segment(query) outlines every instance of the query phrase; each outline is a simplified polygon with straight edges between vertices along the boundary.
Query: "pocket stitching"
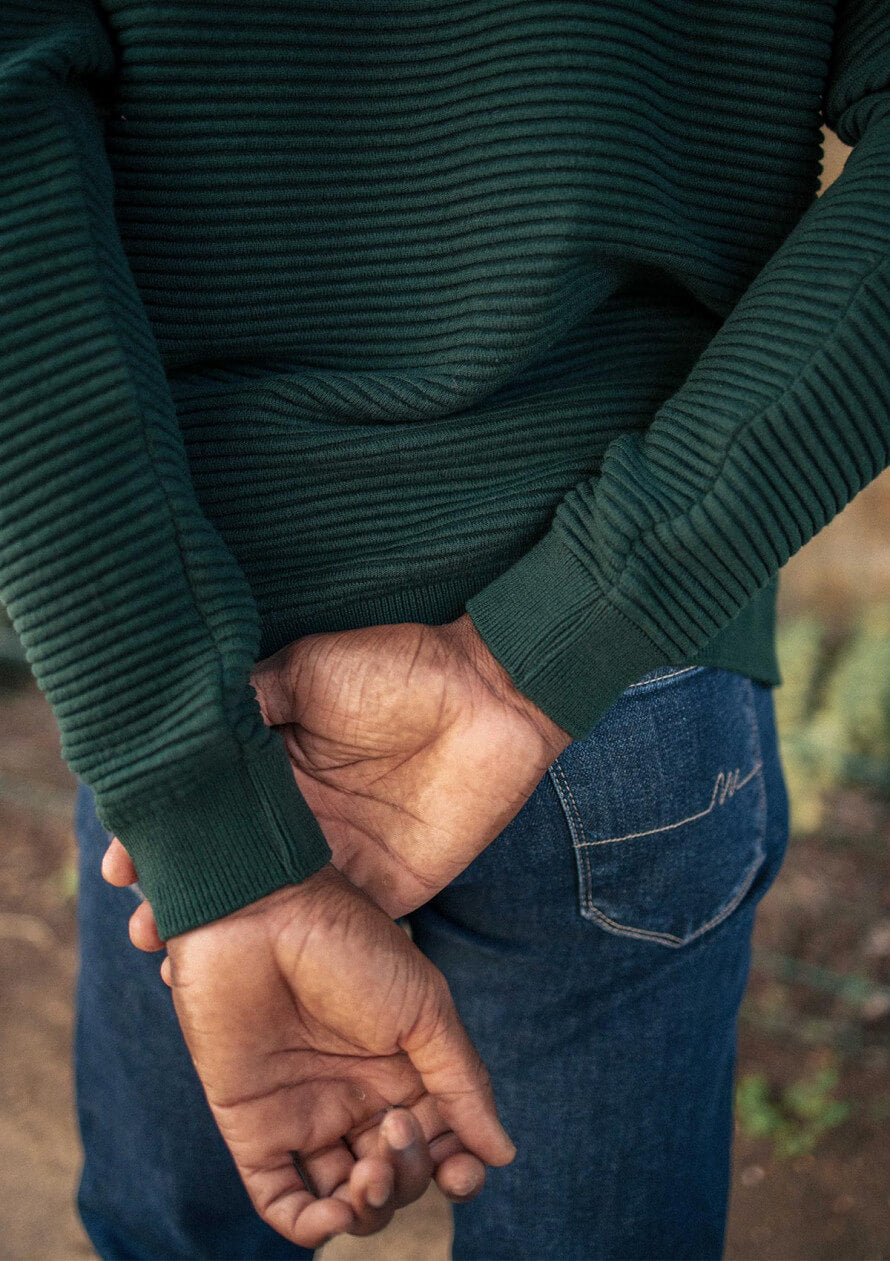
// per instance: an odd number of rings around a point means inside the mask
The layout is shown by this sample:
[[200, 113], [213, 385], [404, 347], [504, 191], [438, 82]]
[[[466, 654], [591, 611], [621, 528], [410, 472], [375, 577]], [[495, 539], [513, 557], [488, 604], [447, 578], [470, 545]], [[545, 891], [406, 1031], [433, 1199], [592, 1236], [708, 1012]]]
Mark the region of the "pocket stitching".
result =
[[[756, 781], [758, 790], [757, 814], [758, 824], [753, 859], [728, 903], [707, 922], [684, 939], [673, 934], [621, 924], [609, 918], [593, 902], [593, 883], [588, 849], [596, 845], [616, 842], [673, 828], [705, 816], [714, 806], [722, 772], [718, 773], [709, 808], [680, 822], [621, 837], [594, 841], [587, 840], [577, 803], [559, 756], [547, 770], [562, 806], [579, 867], [583, 859], [584, 868], [580, 872], [584, 889], [581, 896], [581, 910], [583, 915], [607, 927], [617, 935], [662, 943], [672, 948], [678, 948], [690, 943], [728, 917], [736, 908], [749, 890], [765, 856], [764, 838], [766, 815], [765, 787], [763, 777], [763, 760], [751, 681], [747, 679], [745, 708], [756, 757], [755, 765], [745, 778], [733, 788], [732, 795], [747, 783]], [[571, 812], [566, 797], [566, 792], [571, 800]], [[563, 779], [561, 786], [557, 774]]]
[[584, 903], [584, 913], [589, 917], [609, 926], [619, 935], [630, 936], [645, 940], [655, 940], [675, 948], [687, 945], [725, 919], [734, 911], [746, 894], [763, 860], [764, 852], [759, 842], [753, 859], [732, 899], [709, 921], [684, 938], [671, 934], [624, 925], [609, 918], [586, 897]]
[[[592, 878], [587, 843], [585, 834], [578, 806], [559, 757], [558, 755], [548, 770], [563, 809], [563, 813], [568, 825], [583, 887], [587, 891], [591, 890]], [[575, 816], [575, 823], [571, 818], [565, 796], [556, 777], [554, 767], [561, 777], [571, 801]], [[581, 892], [582, 914], [586, 912], [589, 892]], [[582, 861], [586, 870], [586, 882], [584, 878], [584, 871], [580, 870]]]
[[587, 847], [617, 843], [675, 829], [689, 823], [705, 817], [714, 810], [722, 780], [726, 785], [720, 800], [720, 805], [724, 804], [727, 799], [731, 800], [737, 791], [748, 784], [762, 769], [762, 761], [757, 761], [743, 779], [736, 780], [734, 777], [739, 775], [739, 767], [726, 776], [722, 770], [717, 774], [708, 807], [674, 823], [660, 825], [643, 831], [616, 837], [593, 840], [585, 840], [579, 843]]

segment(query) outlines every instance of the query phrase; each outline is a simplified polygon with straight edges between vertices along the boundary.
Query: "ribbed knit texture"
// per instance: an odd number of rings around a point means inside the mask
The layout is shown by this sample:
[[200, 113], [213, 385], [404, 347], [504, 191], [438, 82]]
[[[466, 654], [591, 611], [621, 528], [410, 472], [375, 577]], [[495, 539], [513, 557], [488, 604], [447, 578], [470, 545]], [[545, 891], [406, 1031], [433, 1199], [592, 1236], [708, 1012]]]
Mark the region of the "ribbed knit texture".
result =
[[[774, 602], [777, 569], [888, 463], [890, 391], [890, 4], [885, 0], [658, 0], [363, 2], [6, 0], [0, 21], [0, 590], [59, 723], [66, 761], [96, 792], [103, 821], [122, 835], [165, 932], [182, 931], [318, 869], [330, 854], [247, 684], [253, 661], [305, 633], [394, 621], [446, 622], [465, 609], [518, 686], [573, 736], [584, 736], [627, 684], [658, 664], [708, 661], [775, 683]], [[836, 184], [816, 200], [823, 118], [855, 149]]]

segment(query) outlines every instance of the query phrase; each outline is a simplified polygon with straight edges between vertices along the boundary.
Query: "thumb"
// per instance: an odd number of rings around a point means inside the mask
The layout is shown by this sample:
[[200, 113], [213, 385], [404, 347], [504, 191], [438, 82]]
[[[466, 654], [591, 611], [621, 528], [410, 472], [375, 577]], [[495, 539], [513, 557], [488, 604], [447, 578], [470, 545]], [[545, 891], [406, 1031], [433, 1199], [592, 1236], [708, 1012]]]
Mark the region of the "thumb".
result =
[[254, 690], [264, 723], [268, 728], [296, 721], [294, 713], [295, 706], [293, 693], [288, 683], [290, 673], [287, 668], [287, 661], [284, 654], [286, 650], [282, 649], [277, 653], [256, 664], [250, 678], [250, 683]]
[[256, 663], [249, 681], [255, 692], [265, 725], [270, 727], [291, 723], [298, 723], [306, 705], [305, 685], [301, 686], [301, 679], [305, 678], [306, 652], [305, 640], [286, 645], [274, 654]]
[[467, 1149], [490, 1166], [501, 1166], [511, 1163], [516, 1153], [516, 1148], [499, 1121], [489, 1073], [461, 1023], [443, 978], [439, 993], [402, 1043], [402, 1047], [419, 1073], [426, 1089], [435, 1100], [442, 1116]]

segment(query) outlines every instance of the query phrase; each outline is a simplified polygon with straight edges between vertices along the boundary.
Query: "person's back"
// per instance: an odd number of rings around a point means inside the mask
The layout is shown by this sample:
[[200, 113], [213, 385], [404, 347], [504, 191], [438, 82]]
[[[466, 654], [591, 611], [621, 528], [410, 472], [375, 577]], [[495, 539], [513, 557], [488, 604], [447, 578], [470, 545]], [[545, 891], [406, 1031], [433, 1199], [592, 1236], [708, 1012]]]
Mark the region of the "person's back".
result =
[[[240, 9], [236, 33], [228, 7], [111, 5], [122, 65], [106, 126], [120, 231], [167, 373], [199, 503], [234, 552], [258, 601], [263, 656], [301, 634], [399, 620], [444, 621], [542, 534], [568, 488], [595, 473], [616, 434], [644, 430], [813, 196], [818, 167], [818, 96], [831, 42], [830, 9], [764, 2], [739, 14], [738, 5], [513, 5], [260, 5]], [[770, 677], [775, 669], [763, 634], [755, 646], [741, 635], [729, 656]]]
[[[732, 674], [763, 691], [780, 681], [773, 639], [778, 568], [887, 463], [890, 402], [890, 14], [879, 0], [708, 0], [555, 2], [144, 4], [139, 0], [15, 3], [0, 20], [0, 138], [3, 142], [0, 445], [6, 488], [0, 507], [0, 589], [59, 722], [66, 759], [93, 793], [99, 820], [128, 846], [165, 940], [222, 917], [320, 870], [338, 841], [297, 786], [278, 733], [266, 726], [247, 678], [254, 663], [306, 636], [411, 622], [440, 627], [465, 615], [518, 691], [580, 747], [640, 680], [688, 671], [703, 682]], [[573, 818], [579, 786], [552, 782], [569, 817], [585, 915], [611, 934], [684, 947], [766, 890], [751, 853], [724, 874], [685, 927], [657, 914], [629, 925], [597, 902], [590, 847], [675, 825], [633, 814], [634, 782], [609, 818]], [[766, 757], [740, 744], [700, 771], [700, 782], [755, 786]], [[816, 204], [823, 120], [856, 148], [838, 183]], [[693, 818], [698, 799], [676, 799], [677, 822]], [[754, 728], [749, 695], [737, 722]]]

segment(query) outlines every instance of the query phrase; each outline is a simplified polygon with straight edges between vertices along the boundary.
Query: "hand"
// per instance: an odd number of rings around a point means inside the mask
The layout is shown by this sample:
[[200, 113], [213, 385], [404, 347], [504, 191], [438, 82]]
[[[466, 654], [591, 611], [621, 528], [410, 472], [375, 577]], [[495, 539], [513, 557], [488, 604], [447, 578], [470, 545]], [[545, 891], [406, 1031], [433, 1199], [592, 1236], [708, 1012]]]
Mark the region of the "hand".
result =
[[444, 626], [404, 623], [302, 637], [256, 665], [252, 680], [266, 724], [280, 729], [299, 787], [331, 846], [334, 864], [393, 917], [403, 915], [423, 904], [459, 874], [502, 830], [519, 811], [553, 760], [570, 743], [570, 736], [515, 688], [506, 670], [494, 658], [466, 614]]
[[[469, 1152], [454, 1133], [443, 1133], [438, 1112], [426, 1104], [415, 1114], [401, 1107], [389, 1110], [378, 1126], [372, 1124], [348, 1144], [358, 1158], [349, 1172], [348, 1182], [341, 1182], [332, 1192], [339, 1198], [348, 1198], [356, 1218], [346, 1230], [353, 1235], [373, 1234], [388, 1224], [395, 1210], [422, 1196], [433, 1176], [441, 1192], [454, 1203], [474, 1199], [485, 1183], [485, 1166]], [[131, 943], [146, 953], [164, 949], [149, 902], [143, 899], [128, 921]], [[137, 883], [137, 870], [118, 838], [113, 837], [102, 862], [102, 875], [112, 886], [123, 887]], [[169, 957], [164, 958], [160, 970], [163, 981], [172, 988], [172, 965]], [[317, 1191], [310, 1172], [308, 1189]]]
[[[265, 723], [280, 730], [299, 787], [331, 846], [333, 864], [393, 917], [404, 915], [426, 902], [460, 873], [515, 817], [557, 755], [570, 743], [570, 736], [520, 692], [478, 634], [467, 614], [444, 626], [404, 623], [302, 637], [257, 664], [251, 677]], [[157, 939], [149, 906], [143, 905], [134, 917], [133, 942]], [[113, 868], [117, 850], [108, 854]]]
[[[385, 1225], [397, 1205], [422, 1193], [435, 1163], [452, 1186], [473, 1192], [481, 1185], [479, 1160], [495, 1166], [508, 1163], [516, 1152], [497, 1119], [488, 1076], [459, 1021], [443, 977], [413, 945], [404, 932], [329, 865], [299, 885], [286, 887], [229, 916], [169, 939], [164, 968], [183, 1032], [213, 1113], [258, 1213], [292, 1243], [315, 1248], [337, 1232], [368, 1233]], [[403, 1113], [384, 1114], [394, 1104], [407, 1108], [418, 1126], [408, 1151], [398, 1156], [397, 1130], [410, 1119]], [[318, 1194], [317, 1199], [294, 1165], [293, 1152]]]

